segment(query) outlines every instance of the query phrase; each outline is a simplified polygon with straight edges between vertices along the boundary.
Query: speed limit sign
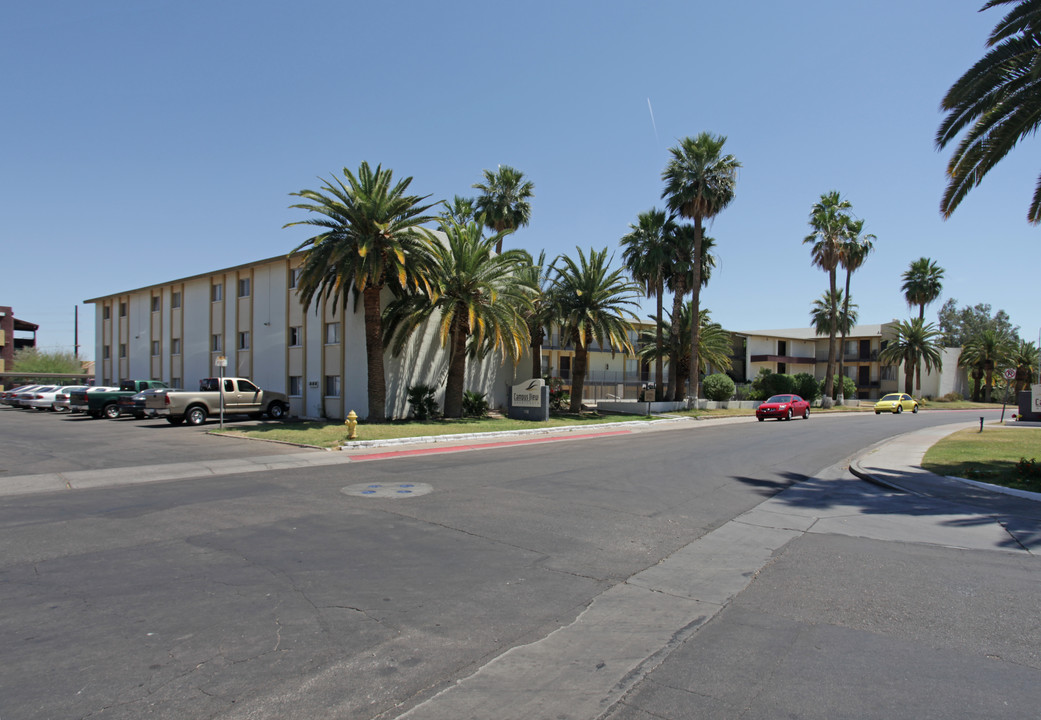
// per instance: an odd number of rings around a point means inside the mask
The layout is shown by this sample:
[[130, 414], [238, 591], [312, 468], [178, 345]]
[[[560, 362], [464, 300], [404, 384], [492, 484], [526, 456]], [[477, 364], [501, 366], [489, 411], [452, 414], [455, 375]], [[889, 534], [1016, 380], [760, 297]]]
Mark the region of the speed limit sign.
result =
[[1016, 376], [1016, 368], [1009, 368], [1004, 371], [1004, 378], [1007, 380], [1014, 380]]

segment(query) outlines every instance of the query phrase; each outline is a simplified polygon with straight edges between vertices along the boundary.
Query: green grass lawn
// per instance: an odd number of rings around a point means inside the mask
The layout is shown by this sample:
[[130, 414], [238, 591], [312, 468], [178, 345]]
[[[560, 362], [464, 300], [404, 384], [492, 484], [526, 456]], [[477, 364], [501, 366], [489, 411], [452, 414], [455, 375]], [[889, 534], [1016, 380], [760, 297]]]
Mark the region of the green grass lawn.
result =
[[[643, 421], [655, 419], [639, 415], [584, 413], [580, 416], [567, 414], [551, 417], [547, 422], [539, 422], [501, 418], [479, 418], [445, 419], [426, 421], [397, 421], [379, 424], [358, 423], [356, 441], [393, 439], [475, 433], [590, 425], [631, 421]], [[244, 427], [232, 427], [216, 432], [236, 436], [295, 443], [310, 446], [334, 448], [344, 444], [348, 446], [346, 425], [339, 421], [306, 421], [302, 422], [274, 423]]]
[[1021, 428], [993, 426], [984, 428], [982, 433], [975, 429], [961, 430], [939, 441], [924, 455], [922, 467], [933, 474], [966, 478], [1017, 489], [1041, 492], [1041, 465], [1034, 466], [1033, 472], [1022, 467], [1021, 460], [1041, 459], [1041, 428]]

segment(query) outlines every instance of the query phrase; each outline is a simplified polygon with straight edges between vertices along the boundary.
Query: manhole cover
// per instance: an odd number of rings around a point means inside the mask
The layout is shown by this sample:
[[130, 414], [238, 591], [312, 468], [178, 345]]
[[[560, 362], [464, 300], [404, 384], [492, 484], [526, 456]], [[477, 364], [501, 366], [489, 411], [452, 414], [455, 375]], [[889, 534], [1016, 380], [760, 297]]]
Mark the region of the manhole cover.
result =
[[352, 485], [341, 488], [341, 492], [347, 495], [377, 498], [407, 498], [426, 494], [432, 491], [432, 487], [425, 483], [415, 483], [403, 482], [401, 483], [367, 483]]

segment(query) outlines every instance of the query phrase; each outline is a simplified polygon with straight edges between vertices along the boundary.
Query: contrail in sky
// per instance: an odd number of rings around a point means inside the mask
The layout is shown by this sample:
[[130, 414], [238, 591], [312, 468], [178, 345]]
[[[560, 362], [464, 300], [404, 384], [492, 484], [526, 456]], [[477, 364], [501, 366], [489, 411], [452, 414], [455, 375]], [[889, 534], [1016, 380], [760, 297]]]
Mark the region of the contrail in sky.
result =
[[656, 138], [656, 142], [659, 142], [653, 110], [650, 100], [648, 96], [647, 101], [649, 110], [652, 123], [652, 127]]

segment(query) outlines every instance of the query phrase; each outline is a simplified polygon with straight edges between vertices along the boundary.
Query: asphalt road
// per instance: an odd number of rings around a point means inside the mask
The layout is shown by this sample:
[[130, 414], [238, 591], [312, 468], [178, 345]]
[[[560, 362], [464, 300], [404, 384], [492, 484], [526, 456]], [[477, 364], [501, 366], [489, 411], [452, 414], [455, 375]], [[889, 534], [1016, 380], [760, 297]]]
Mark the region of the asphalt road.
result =
[[[854, 488], [872, 502], [904, 502], [845, 476], [841, 463], [863, 447], [910, 428], [974, 419], [966, 414], [921, 413], [917, 415], [813, 417], [808, 421], [729, 424], [488, 450], [0, 498], [0, 718], [274, 718], [513, 717], [505, 709], [541, 692], [520, 682], [494, 714], [439, 708], [439, 694], [526, 647], [540, 648], [561, 629], [579, 627], [593, 610], [684, 553], [733, 531], [734, 521], [797, 482], [800, 487]], [[546, 691], [546, 718], [754, 717], [897, 717], [893, 703], [879, 703], [878, 683], [899, 674], [894, 701], [909, 701], [919, 717], [971, 717], [957, 710], [984, 708], [990, 717], [1009, 717], [1040, 698], [1037, 557], [955, 549], [929, 541], [852, 538], [839, 533], [796, 537], [781, 529], [770, 556], [739, 582], [748, 587], [664, 643], [654, 662], [626, 681], [624, 699], [593, 714]], [[33, 432], [49, 457], [36, 464], [31, 440], [0, 451], [4, 473], [21, 475], [78, 461], [63, 429], [79, 432], [81, 423], [0, 412], [0, 433]], [[119, 426], [109, 441], [113, 450], [133, 436], [149, 465], [214, 452], [259, 453], [253, 444], [93, 420], [87, 430]], [[582, 684], [582, 673], [612, 672], [614, 665], [595, 661], [625, 639], [606, 632], [636, 614], [623, 598], [578, 676], [559, 685]], [[355, 485], [427, 484], [430, 493], [385, 497], [347, 494]], [[1006, 706], [966, 704], [957, 691], [985, 678], [988, 696], [1005, 695]], [[739, 541], [716, 548], [720, 558], [731, 553]], [[888, 662], [886, 653], [905, 653], [906, 663]], [[104, 452], [94, 447], [90, 463], [103, 463]]]

